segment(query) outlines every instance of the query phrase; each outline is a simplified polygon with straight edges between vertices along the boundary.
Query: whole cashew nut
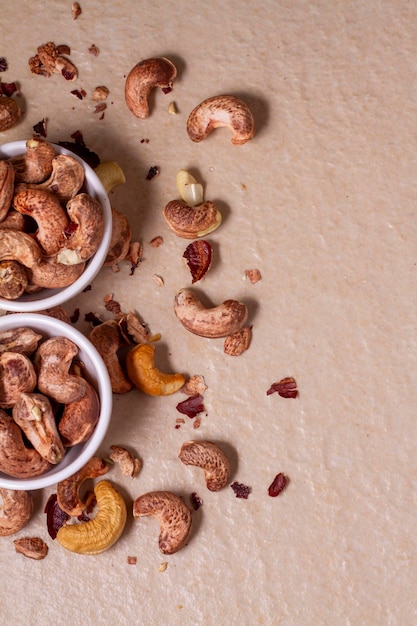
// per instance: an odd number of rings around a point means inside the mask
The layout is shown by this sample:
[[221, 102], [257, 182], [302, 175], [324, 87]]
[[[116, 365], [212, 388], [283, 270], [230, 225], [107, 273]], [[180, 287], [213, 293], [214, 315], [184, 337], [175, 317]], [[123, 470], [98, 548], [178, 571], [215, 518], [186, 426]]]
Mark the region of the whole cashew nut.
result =
[[85, 176], [85, 171], [81, 163], [70, 155], [58, 154], [52, 159], [52, 171], [48, 179], [43, 182], [36, 185], [31, 185], [30, 188], [42, 189], [48, 191], [56, 196], [61, 203], [65, 204], [79, 192], [84, 182]]
[[86, 267], [84, 262], [73, 265], [65, 265], [57, 262], [53, 257], [42, 259], [38, 264], [34, 265], [27, 269], [27, 273], [30, 284], [38, 288], [61, 288], [73, 284], [81, 275]]
[[13, 166], [8, 162], [4, 160], [0, 160], [0, 222], [3, 221], [7, 214], [11, 205], [14, 192], [14, 186], [15, 172]]
[[88, 260], [97, 250], [103, 237], [104, 227], [104, 216], [103, 209], [99, 201], [88, 194], [84, 193], [79, 193], [67, 203], [66, 208], [72, 223], [76, 225], [76, 229], [66, 240], [65, 246], [60, 250], [57, 256], [57, 261], [62, 264], [71, 265], [80, 263]]
[[93, 457], [77, 472], [65, 480], [58, 483], [57, 488], [57, 501], [60, 508], [70, 516], [75, 517], [81, 515], [86, 507], [86, 503], [80, 498], [80, 489], [85, 480], [99, 477], [108, 472], [108, 465], [104, 460], [97, 457]]
[[154, 516], [158, 521], [160, 525], [160, 532], [158, 541], [160, 551], [164, 554], [168, 555], [173, 554], [182, 548], [186, 543], [190, 535], [192, 526], [192, 519], [191, 512], [183, 501], [176, 495], [167, 491], [155, 491], [144, 494], [136, 499], [133, 504], [133, 516], [135, 519], [145, 516]]
[[169, 60], [163, 57], [143, 60], [133, 67], [126, 78], [125, 87], [125, 97], [126, 103], [130, 111], [137, 117], [141, 119], [147, 118], [150, 113], [148, 100], [151, 90], [156, 87], [160, 87], [164, 93], [169, 93], [173, 88], [173, 83], [177, 74], [176, 66]]
[[179, 390], [185, 383], [185, 377], [181, 374], [171, 374], [163, 373], [154, 365], [155, 355], [155, 346], [151, 344], [138, 344], [129, 351], [126, 358], [126, 365], [128, 377], [134, 384], [138, 388], [145, 393], [152, 396], [163, 396], [172, 394]]
[[203, 469], [207, 488], [211, 491], [215, 492], [220, 490], [225, 487], [229, 479], [230, 469], [230, 464], [228, 458], [222, 449], [215, 443], [208, 441], [186, 441], [181, 448], [178, 457], [183, 464], [195, 466]]
[[12, 260], [6, 260], [4, 261], [0, 261], [0, 297], [12, 300], [21, 296], [25, 291], [28, 285], [28, 276], [23, 266], [16, 261]]
[[4, 488], [0, 488], [0, 536], [6, 536], [14, 534], [23, 528], [29, 521], [31, 517], [33, 509], [33, 501], [29, 492], [23, 491], [12, 490]]
[[120, 394], [127, 393], [133, 388], [133, 384], [126, 375], [119, 360], [117, 352], [121, 347], [125, 345], [117, 320], [109, 320], [93, 328], [89, 334], [89, 338], [100, 354], [105, 364], [109, 374], [113, 393]]
[[221, 224], [222, 216], [220, 212], [212, 202], [207, 201], [197, 206], [192, 207], [179, 200], [173, 200], [166, 205], [163, 211], [163, 215], [170, 229], [178, 236], [189, 239], [193, 239], [203, 237], [212, 232]]
[[14, 260], [28, 268], [30, 268], [41, 262], [42, 257], [42, 253], [41, 249], [34, 239], [29, 234], [13, 229], [0, 229], [0, 260]]
[[0, 331], [0, 353], [5, 352], [16, 352], [27, 355], [31, 355], [36, 351], [39, 342], [42, 338], [42, 335], [36, 333], [33, 329], [25, 327], [20, 327]]
[[35, 370], [33, 364], [27, 356], [16, 352], [2, 352], [0, 355], [0, 408], [12, 408], [22, 392], [32, 392], [35, 388], [37, 380]]
[[190, 114], [187, 121], [187, 132], [191, 140], [195, 142], [199, 142], [205, 139], [214, 128], [221, 127], [229, 127], [233, 134], [231, 142], [235, 145], [241, 145], [245, 143], [253, 137], [255, 133], [255, 125], [252, 113], [247, 104], [235, 96], [227, 95], [222, 95], [209, 98], [197, 105]]
[[78, 400], [69, 403], [65, 405], [58, 427], [59, 434], [65, 447], [70, 447], [86, 441], [90, 438], [94, 431], [98, 421], [100, 413], [100, 405], [98, 395], [93, 386], [87, 383], [84, 396]]
[[53, 466], [47, 461], [33, 448], [27, 448], [24, 443], [21, 429], [5, 411], [0, 410], [0, 471], [10, 476], [17, 478], [29, 478], [38, 476], [44, 473]]
[[248, 311], [247, 307], [244, 303], [233, 300], [227, 300], [220, 305], [206, 309], [194, 292], [190, 289], [186, 288], [181, 290], [176, 294], [174, 302], [174, 310], [177, 317], [183, 326], [189, 331], [197, 335], [208, 338], [216, 338], [225, 337], [237, 331], [246, 323], [248, 315]]
[[26, 141], [26, 153], [10, 158], [9, 161], [13, 166], [15, 171], [15, 181], [26, 183], [41, 183], [52, 173], [52, 161], [56, 154], [55, 148], [48, 142], [38, 138], [33, 138]]
[[59, 529], [56, 537], [61, 546], [73, 552], [91, 555], [99, 554], [112, 546], [120, 537], [125, 527], [127, 516], [126, 505], [121, 495], [109, 481], [102, 480], [96, 485], [94, 491], [97, 502], [98, 511], [95, 517], [87, 522], [76, 524], [66, 524]]

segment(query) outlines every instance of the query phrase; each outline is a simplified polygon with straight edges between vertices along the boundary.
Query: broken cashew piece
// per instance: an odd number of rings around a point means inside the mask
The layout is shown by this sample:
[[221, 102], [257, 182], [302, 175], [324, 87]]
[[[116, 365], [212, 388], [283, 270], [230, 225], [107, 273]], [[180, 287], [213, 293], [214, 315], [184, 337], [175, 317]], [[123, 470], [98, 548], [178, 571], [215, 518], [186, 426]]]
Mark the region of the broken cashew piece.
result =
[[44, 473], [50, 469], [52, 465], [44, 459], [41, 456], [34, 448], [26, 448], [21, 429], [5, 411], [0, 410], [0, 471], [15, 478], [30, 478], [38, 476]]
[[204, 192], [203, 185], [197, 181], [191, 173], [184, 169], [180, 169], [176, 175], [176, 185], [182, 199], [185, 203], [192, 207], [203, 204], [204, 200]]
[[253, 137], [255, 133], [255, 125], [252, 113], [247, 104], [235, 96], [227, 95], [220, 95], [206, 99], [194, 108], [190, 114], [187, 121], [187, 133], [191, 140], [195, 142], [199, 142], [205, 139], [213, 129], [220, 127], [229, 127], [233, 134], [231, 142], [235, 145], [241, 145], [245, 143]]
[[185, 377], [181, 374], [169, 374], [163, 373], [154, 365], [155, 355], [155, 346], [151, 344], [138, 344], [129, 351], [126, 358], [126, 366], [128, 376], [135, 386], [145, 393], [152, 396], [164, 396], [172, 394], [178, 391], [185, 384]]
[[179, 291], [176, 295], [174, 301], [174, 310], [177, 317], [183, 326], [189, 331], [197, 335], [208, 338], [216, 338], [225, 337], [235, 332], [244, 326], [247, 320], [248, 314], [247, 306], [243, 303], [235, 300], [227, 300], [218, 306], [206, 308], [191, 289], [186, 288]]
[[220, 212], [212, 202], [208, 201], [194, 207], [190, 206], [179, 200], [173, 200], [166, 205], [163, 211], [163, 215], [169, 227], [177, 236], [189, 239], [201, 238], [212, 232], [219, 227], [222, 221], [222, 216]]
[[130, 111], [137, 117], [141, 119], [145, 119], [149, 116], [150, 112], [148, 99], [151, 91], [156, 87], [160, 87], [165, 94], [172, 91], [177, 72], [175, 65], [169, 59], [162, 57], [143, 60], [134, 66], [127, 76], [125, 84], [125, 97], [126, 103]]
[[127, 516], [126, 505], [121, 495], [109, 481], [103, 480], [95, 486], [94, 491], [97, 502], [98, 511], [95, 517], [87, 522], [76, 524], [66, 524], [59, 529], [56, 537], [60, 545], [70, 551], [82, 554], [93, 555], [101, 553], [110, 548], [120, 537], [125, 527]]
[[129, 476], [133, 478], [136, 477], [142, 468], [142, 463], [140, 459], [133, 456], [130, 451], [125, 448], [121, 446], [115, 445], [111, 445], [111, 452], [109, 456], [109, 460], [119, 465], [121, 473], [126, 476]]
[[133, 504], [133, 516], [135, 519], [145, 516], [154, 516], [158, 521], [160, 525], [160, 532], [158, 541], [160, 551], [164, 554], [168, 555], [173, 554], [182, 548], [186, 543], [190, 535], [192, 526], [192, 519], [191, 512], [183, 501], [176, 495], [167, 491], [155, 491], [144, 494], [136, 499]]
[[108, 464], [102, 459], [97, 457], [93, 457], [77, 472], [68, 478], [58, 483], [57, 488], [57, 500], [59, 507], [71, 517], [76, 517], [82, 514], [87, 504], [80, 498], [80, 490], [85, 480], [97, 478], [108, 472]]
[[210, 491], [217, 492], [226, 486], [229, 479], [230, 469], [230, 464], [228, 458], [222, 449], [215, 443], [208, 441], [186, 441], [181, 448], [178, 457], [183, 464], [195, 466], [203, 469], [207, 487]]
[[28, 276], [23, 266], [16, 261], [12, 260], [0, 261], [0, 297], [11, 300], [19, 298], [24, 292], [28, 285]]
[[30, 492], [13, 490], [4, 488], [0, 488], [0, 536], [6, 536], [11, 535], [21, 530], [29, 521], [31, 517], [33, 509], [33, 501]]

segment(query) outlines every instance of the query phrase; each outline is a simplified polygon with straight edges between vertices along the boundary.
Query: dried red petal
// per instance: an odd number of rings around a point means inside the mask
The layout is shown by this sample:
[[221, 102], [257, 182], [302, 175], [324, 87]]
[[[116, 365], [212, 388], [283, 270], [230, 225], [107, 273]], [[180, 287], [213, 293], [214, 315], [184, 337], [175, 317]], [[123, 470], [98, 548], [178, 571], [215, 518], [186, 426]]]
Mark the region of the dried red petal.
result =
[[179, 412], [186, 415], [190, 418], [193, 418], [197, 415], [205, 410], [203, 402], [203, 397], [200, 395], [194, 395], [179, 403], [176, 407]]
[[160, 173], [159, 167], [157, 166], [151, 166], [149, 169], [148, 174], [147, 172], [146, 180], [150, 180], [152, 179]]
[[286, 476], [282, 473], [278, 473], [269, 487], [268, 492], [269, 496], [273, 497], [277, 497], [285, 488], [287, 484], [288, 480]]
[[251, 487], [235, 481], [230, 486], [234, 492], [236, 497], [238, 498], [247, 499], [251, 492]]
[[15, 82], [8, 83], [0, 82], [0, 93], [5, 96], [11, 97], [18, 89], [17, 83]]
[[69, 239], [74, 233], [78, 228], [78, 224], [77, 224], [74, 222], [69, 222], [65, 229], [63, 230], [63, 234], [66, 239]]
[[103, 322], [92, 312], [88, 312], [90, 313], [85, 314], [85, 321], [89, 322], [93, 325], [91, 326], [98, 326], [102, 324]]
[[47, 120], [45, 117], [32, 127], [35, 134], [45, 137], [47, 136], [47, 131], [46, 127], [47, 125]]
[[192, 506], [194, 510], [198, 510], [203, 504], [203, 501], [200, 497], [196, 492], [192, 492], [190, 497]]
[[298, 392], [296, 382], [294, 378], [290, 377], [287, 377], [280, 380], [279, 382], [273, 383], [267, 392], [267, 395], [271, 395], [273, 393], [278, 393], [281, 397], [286, 398], [295, 398], [298, 396]]
[[82, 158], [89, 165], [94, 169], [100, 164], [100, 159], [98, 155], [90, 150], [86, 145], [83, 138], [81, 131], [78, 130], [71, 134], [71, 138], [75, 140], [72, 142], [68, 142], [60, 141], [59, 145], [73, 152]]
[[59, 530], [69, 518], [69, 515], [63, 511], [59, 506], [57, 500], [57, 494], [52, 494], [49, 498], [46, 504], [44, 511], [47, 516], [47, 524], [48, 532], [52, 539], [55, 539]]
[[74, 95], [81, 100], [83, 99], [83, 95], [81, 91], [77, 89], [75, 89], [70, 92], [73, 96]]
[[207, 272], [211, 266], [212, 258], [212, 246], [205, 240], [197, 240], [188, 245], [183, 255], [186, 260], [192, 276], [192, 283], [194, 283], [201, 279]]

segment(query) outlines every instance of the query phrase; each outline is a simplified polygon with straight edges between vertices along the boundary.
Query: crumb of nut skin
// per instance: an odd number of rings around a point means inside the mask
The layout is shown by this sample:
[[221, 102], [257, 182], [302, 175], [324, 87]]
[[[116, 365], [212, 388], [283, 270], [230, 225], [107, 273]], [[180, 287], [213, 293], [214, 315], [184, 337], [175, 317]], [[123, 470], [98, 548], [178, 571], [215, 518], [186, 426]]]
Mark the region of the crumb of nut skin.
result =
[[103, 101], [107, 99], [109, 94], [109, 90], [106, 86], [102, 85], [96, 87], [93, 92], [92, 99], [95, 101]]
[[156, 274], [154, 274], [152, 278], [157, 285], [161, 287], [164, 285], [164, 279], [160, 276]]
[[193, 423], [193, 427], [194, 429], [198, 429], [201, 425], [201, 417], [197, 416]]
[[88, 49], [89, 53], [96, 57], [99, 55], [100, 51], [98, 47], [94, 44], [92, 44]]
[[206, 391], [208, 387], [205, 383], [204, 377], [200, 375], [194, 375], [189, 378], [181, 389], [181, 392], [187, 395], [191, 396], [198, 395], [202, 395]]
[[94, 109], [94, 113], [100, 113], [106, 110], [107, 106], [107, 103], [103, 102], [100, 102], [100, 103], [96, 105]]
[[72, 6], [72, 16], [75, 21], [81, 14], [82, 10], [80, 5], [78, 2], [74, 2]]
[[162, 236], [156, 236], [149, 242], [152, 247], [156, 248], [162, 245], [163, 244], [163, 240]]
[[125, 258], [127, 261], [131, 262], [132, 265], [136, 265], [137, 263], [142, 257], [143, 252], [141, 244], [138, 242], [131, 242], [128, 253]]
[[137, 557], [135, 556], [128, 556], [127, 559], [127, 564], [132, 565], [136, 565], [137, 563]]
[[160, 564], [158, 568], [158, 572], [162, 572], [166, 571], [166, 570], [168, 566], [168, 562], [164, 562]]
[[246, 271], [245, 269], [245, 274], [246, 278], [248, 278], [253, 285], [262, 279], [261, 273], [259, 269], [247, 269]]
[[251, 342], [252, 334], [252, 326], [246, 326], [225, 338], [224, 345], [224, 352], [231, 356], [239, 356], [249, 348]]

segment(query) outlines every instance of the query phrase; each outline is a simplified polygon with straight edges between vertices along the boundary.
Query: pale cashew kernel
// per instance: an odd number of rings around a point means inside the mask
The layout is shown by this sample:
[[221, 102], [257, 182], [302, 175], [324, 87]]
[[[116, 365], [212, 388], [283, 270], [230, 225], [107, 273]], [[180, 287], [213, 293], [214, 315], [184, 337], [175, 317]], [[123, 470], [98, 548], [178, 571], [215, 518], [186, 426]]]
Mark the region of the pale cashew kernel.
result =
[[191, 173], [184, 169], [180, 169], [176, 175], [176, 185], [182, 199], [185, 203], [192, 207], [203, 204], [204, 200], [204, 192], [203, 185], [197, 181]]
[[235, 96], [227, 95], [222, 95], [209, 98], [197, 105], [190, 114], [187, 121], [187, 131], [189, 136], [192, 141], [197, 142], [204, 140], [213, 129], [219, 127], [229, 127], [233, 134], [231, 142], [236, 145], [242, 145], [253, 137], [255, 133], [255, 125], [252, 113], [247, 104]]
[[133, 67], [126, 78], [125, 89], [125, 97], [126, 103], [130, 111], [137, 117], [141, 119], [147, 118], [150, 113], [148, 100], [151, 90], [156, 87], [160, 87], [164, 93], [168, 93], [172, 91], [177, 72], [175, 65], [169, 60], [163, 57], [143, 60]]
[[6, 536], [11, 535], [21, 530], [29, 521], [31, 517], [33, 509], [33, 501], [29, 492], [23, 491], [12, 490], [4, 488], [0, 488], [0, 536]]
[[86, 441], [92, 436], [98, 421], [100, 413], [100, 407], [99, 398], [97, 393], [93, 386], [86, 381], [86, 387], [84, 396], [78, 400], [69, 403], [65, 405], [62, 416], [59, 422], [58, 429], [61, 438], [65, 447], [70, 447]]
[[4, 160], [0, 160], [0, 222], [4, 220], [8, 212], [11, 205], [14, 192], [14, 184], [15, 172], [13, 166], [8, 162]]
[[186, 378], [181, 374], [162, 373], [154, 364], [155, 356], [155, 346], [151, 344], [138, 344], [129, 351], [126, 358], [126, 365], [128, 377], [134, 384], [138, 388], [143, 392], [152, 396], [163, 396], [172, 394], [179, 390], [184, 385]]
[[117, 353], [120, 348], [125, 345], [117, 320], [109, 320], [93, 328], [89, 334], [89, 338], [100, 354], [105, 364], [109, 374], [113, 393], [120, 394], [129, 392], [133, 387], [133, 383], [129, 380], [124, 371], [121, 364]]
[[85, 480], [100, 477], [108, 472], [108, 464], [102, 459], [97, 457], [93, 457], [77, 472], [68, 478], [58, 483], [57, 488], [57, 501], [60, 508], [70, 516], [76, 517], [82, 514], [86, 507], [86, 502], [81, 499], [80, 494], [80, 490]]
[[16, 352], [2, 352], [0, 355], [0, 408], [12, 408], [22, 392], [32, 392], [35, 388], [37, 380], [35, 370], [31, 361], [27, 356]]
[[102, 162], [95, 168], [95, 172], [99, 178], [104, 187], [107, 194], [108, 194], [117, 186], [126, 182], [126, 178], [122, 169], [116, 161], [110, 161], [108, 162]]
[[212, 202], [208, 201], [194, 207], [188, 205], [180, 200], [173, 200], [166, 205], [163, 211], [163, 215], [170, 229], [178, 236], [189, 239], [193, 239], [203, 237], [212, 232], [221, 225], [222, 217], [220, 212]]
[[244, 303], [230, 299], [215, 307], [206, 308], [191, 289], [186, 288], [181, 290], [176, 294], [174, 302], [174, 310], [177, 317], [183, 326], [189, 331], [197, 335], [208, 338], [216, 338], [225, 337], [240, 329], [246, 322], [248, 315], [248, 311], [247, 307]]
[[208, 441], [186, 441], [181, 448], [178, 457], [183, 464], [195, 466], [203, 469], [207, 488], [211, 491], [215, 492], [220, 490], [226, 486], [229, 479], [230, 470], [230, 466], [228, 458], [222, 449], [215, 443]]
[[38, 346], [39, 341], [42, 339], [42, 335], [36, 333], [33, 329], [25, 327], [19, 327], [0, 331], [0, 353], [5, 352], [16, 352], [27, 355], [30, 355], [34, 353]]
[[98, 511], [95, 517], [89, 521], [77, 524], [66, 524], [59, 529], [56, 537], [61, 546], [73, 552], [90, 555], [99, 554], [110, 548], [120, 537], [125, 527], [127, 516], [126, 505], [121, 495], [109, 481], [102, 480], [96, 485], [94, 491], [97, 502]]
[[57, 256], [57, 261], [62, 264], [71, 265], [80, 263], [88, 260], [97, 250], [103, 237], [104, 227], [104, 213], [100, 202], [88, 194], [84, 193], [79, 193], [66, 204], [67, 212], [71, 220], [77, 227], [73, 233], [67, 239], [64, 247], [59, 252]]
[[28, 285], [28, 276], [23, 266], [16, 261], [12, 260], [0, 261], [0, 297], [11, 300], [19, 298], [25, 291]]
[[52, 162], [56, 154], [55, 148], [50, 143], [39, 138], [33, 138], [26, 141], [26, 153], [10, 158], [9, 161], [13, 166], [15, 171], [15, 181], [25, 183], [41, 183], [52, 173]]
[[183, 501], [176, 494], [166, 491], [155, 491], [144, 494], [136, 499], [133, 504], [133, 517], [136, 519], [143, 516], [154, 516], [158, 521], [160, 525], [160, 532], [158, 541], [160, 551], [164, 554], [174, 554], [186, 544], [190, 535], [192, 526], [192, 519], [191, 512]]
[[53, 466], [47, 461], [33, 448], [27, 448], [24, 443], [21, 429], [16, 423], [11, 416], [4, 411], [0, 409], [0, 471], [10, 476], [17, 478], [29, 478], [41, 475], [50, 469]]

